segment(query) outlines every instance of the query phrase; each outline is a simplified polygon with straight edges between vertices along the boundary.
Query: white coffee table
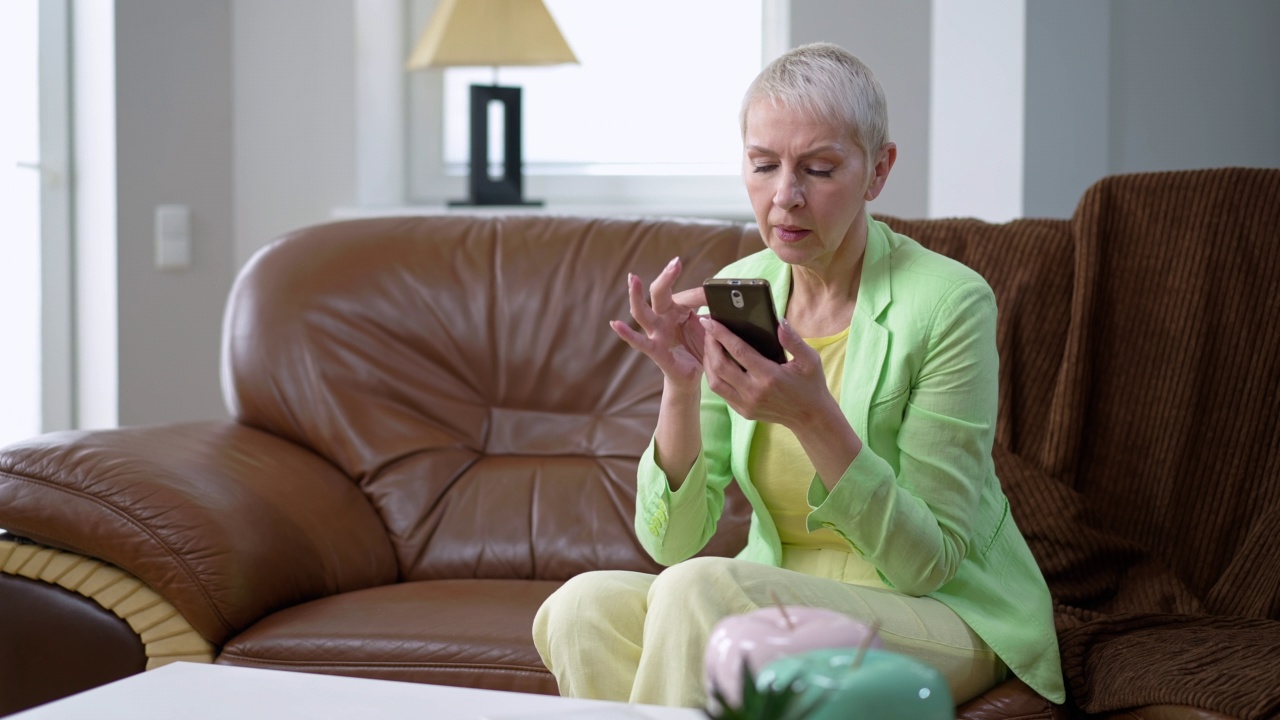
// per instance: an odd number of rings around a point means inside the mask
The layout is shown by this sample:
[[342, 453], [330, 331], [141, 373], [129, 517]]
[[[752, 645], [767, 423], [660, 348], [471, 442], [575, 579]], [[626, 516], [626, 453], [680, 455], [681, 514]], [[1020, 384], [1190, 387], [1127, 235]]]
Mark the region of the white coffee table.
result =
[[705, 720], [706, 716], [698, 710], [627, 704], [498, 691], [189, 663], [175, 663], [11, 716], [12, 720], [217, 720], [258, 718], [275, 720], [335, 718], [369, 720], [523, 720], [561, 718], [568, 720]]

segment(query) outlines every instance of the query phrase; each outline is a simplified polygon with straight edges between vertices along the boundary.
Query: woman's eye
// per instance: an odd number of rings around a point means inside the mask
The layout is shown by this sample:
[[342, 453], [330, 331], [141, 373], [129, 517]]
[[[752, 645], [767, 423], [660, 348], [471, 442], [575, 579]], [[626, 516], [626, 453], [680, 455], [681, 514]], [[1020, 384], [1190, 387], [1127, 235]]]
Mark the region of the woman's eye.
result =
[[830, 178], [832, 175], [832, 170], [823, 170], [810, 168], [807, 172], [812, 176], [824, 178]]
[[778, 166], [771, 164], [766, 164], [764, 165], [758, 165], [754, 166], [753, 171], [755, 173], [765, 173], [773, 170]]

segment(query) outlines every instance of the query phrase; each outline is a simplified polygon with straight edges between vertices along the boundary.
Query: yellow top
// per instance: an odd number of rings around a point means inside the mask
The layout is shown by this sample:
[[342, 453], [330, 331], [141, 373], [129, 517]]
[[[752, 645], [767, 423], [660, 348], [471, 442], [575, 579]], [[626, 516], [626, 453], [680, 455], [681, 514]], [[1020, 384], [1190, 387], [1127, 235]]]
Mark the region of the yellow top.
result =
[[[749, 472], [777, 528], [783, 546], [838, 549], [848, 552], [852, 549], [846, 541], [831, 529], [821, 528], [809, 533], [806, 525], [807, 517], [812, 510], [807, 499], [808, 490], [815, 473], [814, 466], [793, 433], [783, 425], [759, 422], [753, 437], [749, 457]], [[849, 328], [835, 335], [818, 338], [808, 338], [804, 341], [819, 352], [830, 393], [838, 399], [840, 392]]]

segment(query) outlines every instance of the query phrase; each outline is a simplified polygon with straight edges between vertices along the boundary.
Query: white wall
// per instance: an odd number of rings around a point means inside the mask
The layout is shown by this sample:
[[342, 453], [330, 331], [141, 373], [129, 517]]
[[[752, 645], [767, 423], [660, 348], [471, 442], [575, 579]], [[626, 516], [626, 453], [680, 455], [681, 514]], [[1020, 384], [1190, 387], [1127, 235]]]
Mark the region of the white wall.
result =
[[1025, 0], [993, 0], [979, 5], [961, 0], [935, 0], [933, 7], [930, 76], [928, 204], [928, 217], [978, 217], [995, 223], [1021, 217], [1023, 199], [1025, 99]]
[[73, 222], [74, 245], [75, 367], [75, 424], [79, 427], [112, 427], [119, 423], [119, 302], [117, 262], [117, 175], [116, 171], [115, 16], [112, 6], [97, 0], [76, 0], [72, 6], [73, 17], [72, 62], [74, 118], [71, 131], [76, 165], [72, 174], [75, 212]]

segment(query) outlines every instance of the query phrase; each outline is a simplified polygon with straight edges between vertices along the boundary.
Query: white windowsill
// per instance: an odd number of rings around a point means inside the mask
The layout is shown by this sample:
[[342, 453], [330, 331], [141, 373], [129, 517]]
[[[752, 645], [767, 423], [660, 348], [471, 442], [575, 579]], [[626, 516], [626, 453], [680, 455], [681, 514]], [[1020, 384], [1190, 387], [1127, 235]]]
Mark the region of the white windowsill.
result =
[[542, 206], [449, 206], [438, 204], [424, 204], [385, 206], [349, 206], [332, 208], [331, 215], [336, 220], [382, 217], [409, 216], [467, 215], [496, 216], [530, 215], [553, 215], [591, 217], [639, 217], [648, 218], [665, 217], [711, 219], [738, 222], [755, 222], [750, 209], [742, 204], [708, 204], [690, 205], [668, 204], [575, 204], [556, 202], [549, 202]]

